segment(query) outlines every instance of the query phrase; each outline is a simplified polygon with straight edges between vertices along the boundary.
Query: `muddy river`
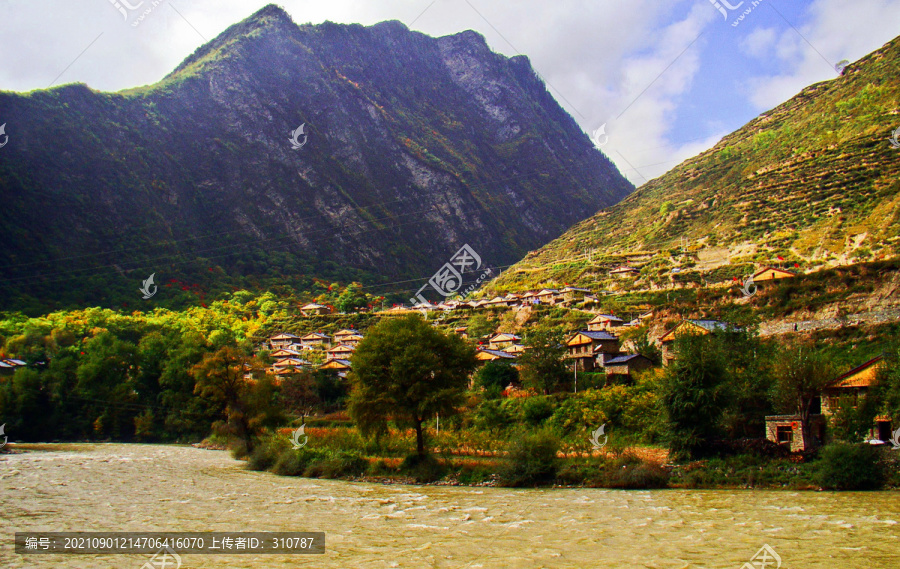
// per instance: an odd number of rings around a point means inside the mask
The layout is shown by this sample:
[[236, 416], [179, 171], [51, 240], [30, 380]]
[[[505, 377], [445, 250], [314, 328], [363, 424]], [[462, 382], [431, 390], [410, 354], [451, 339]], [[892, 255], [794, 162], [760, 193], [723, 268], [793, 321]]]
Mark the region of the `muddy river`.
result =
[[[19, 555], [14, 552], [13, 537], [16, 531], [314, 531], [326, 533], [325, 555], [181, 555], [182, 568], [525, 568], [742, 568], [766, 544], [777, 554], [783, 568], [898, 569], [900, 562], [900, 492], [860, 493], [671, 490], [659, 491], [619, 491], [596, 489], [512, 489], [389, 485], [281, 477], [246, 470], [226, 452], [176, 446], [94, 444], [43, 447], [21, 454], [0, 455], [0, 520], [4, 537], [0, 549], [0, 567], [142, 568], [150, 555]], [[779, 567], [770, 554], [765, 566], [756, 561], [753, 569]]]

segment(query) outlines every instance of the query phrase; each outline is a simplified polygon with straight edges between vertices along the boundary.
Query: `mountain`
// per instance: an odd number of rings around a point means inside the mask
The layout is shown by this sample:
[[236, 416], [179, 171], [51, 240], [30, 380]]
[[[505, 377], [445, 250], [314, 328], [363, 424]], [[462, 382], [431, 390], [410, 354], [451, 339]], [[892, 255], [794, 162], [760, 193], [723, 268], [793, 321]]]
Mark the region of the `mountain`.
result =
[[436, 39], [410, 30], [397, 21], [373, 25], [296, 25], [282, 9], [270, 5], [206, 43], [157, 84], [114, 93], [97, 92], [80, 83], [26, 93], [0, 92], [0, 122], [7, 124], [8, 145], [0, 149], [0, 190], [5, 218], [0, 230], [0, 310], [113, 303], [136, 296], [143, 280], [155, 272], [156, 283], [176, 277], [216, 289], [216, 285], [302, 286], [314, 277], [382, 283], [430, 275], [467, 242], [489, 267], [509, 264], [598, 210], [622, 199], [634, 190], [549, 93], [525, 56], [507, 58], [490, 51], [483, 37], [471, 31]]
[[[770, 264], [809, 271], [848, 263], [894, 257], [900, 252], [900, 141], [900, 106], [896, 95], [900, 90], [900, 37], [850, 66], [836, 79], [812, 85], [783, 104], [753, 120], [705, 152], [640, 187], [626, 199], [580, 223], [503, 274], [494, 287], [500, 291], [568, 282], [613, 289], [666, 287], [672, 283], [727, 282], [757, 266]], [[641, 271], [637, 280], [610, 278], [609, 269], [629, 262]]]

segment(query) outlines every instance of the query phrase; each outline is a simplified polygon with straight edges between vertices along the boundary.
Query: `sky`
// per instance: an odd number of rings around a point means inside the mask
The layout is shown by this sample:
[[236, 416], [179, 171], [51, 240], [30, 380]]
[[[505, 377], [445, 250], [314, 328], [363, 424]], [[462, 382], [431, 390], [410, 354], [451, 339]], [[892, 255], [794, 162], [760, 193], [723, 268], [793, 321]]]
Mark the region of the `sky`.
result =
[[[280, 4], [298, 24], [326, 22], [371, 24], [396, 19], [414, 30], [436, 37], [473, 29], [483, 35], [493, 50], [506, 56], [527, 55], [551, 93], [626, 176], [638, 187], [708, 148], [761, 113], [789, 99], [806, 86], [838, 77], [835, 64], [845, 59], [852, 62], [883, 46], [900, 32], [900, 0], [500, 0], [280, 0]], [[0, 90], [25, 92], [79, 81], [102, 91], [115, 91], [157, 82], [200, 46], [270, 2], [259, 0], [0, 0]]]

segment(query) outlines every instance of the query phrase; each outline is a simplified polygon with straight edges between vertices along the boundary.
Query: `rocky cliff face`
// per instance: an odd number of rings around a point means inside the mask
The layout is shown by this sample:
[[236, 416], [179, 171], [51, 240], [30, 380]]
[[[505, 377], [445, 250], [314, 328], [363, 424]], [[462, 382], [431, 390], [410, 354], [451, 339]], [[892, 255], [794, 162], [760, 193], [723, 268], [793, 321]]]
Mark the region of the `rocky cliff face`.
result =
[[429, 275], [466, 242], [491, 266], [507, 265], [603, 207], [616, 203], [633, 189], [552, 98], [523, 55], [509, 59], [492, 52], [474, 31], [436, 39], [411, 31], [397, 21], [368, 26], [331, 24], [296, 26], [282, 10], [270, 5], [197, 50], [160, 83], [118, 93], [100, 93], [79, 84], [24, 94], [0, 92], [0, 122], [6, 122], [10, 141], [0, 152], [0, 190], [6, 218], [0, 230], [0, 261], [7, 269], [0, 283], [0, 309], [14, 308], [17, 301], [65, 297], [67, 303], [104, 303], [105, 290], [130, 289], [138, 275], [153, 272], [222, 271], [226, 274], [287, 279], [298, 274], [376, 282]]

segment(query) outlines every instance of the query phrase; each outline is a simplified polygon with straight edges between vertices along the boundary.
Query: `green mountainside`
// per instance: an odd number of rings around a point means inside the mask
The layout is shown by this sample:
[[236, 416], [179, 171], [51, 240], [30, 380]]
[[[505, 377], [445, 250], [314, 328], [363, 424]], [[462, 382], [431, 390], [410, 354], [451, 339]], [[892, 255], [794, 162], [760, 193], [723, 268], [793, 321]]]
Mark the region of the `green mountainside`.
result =
[[[626, 199], [585, 220], [503, 273], [491, 290], [517, 290], [570, 283], [605, 289], [655, 289], [679, 284], [727, 282], [762, 265], [774, 265], [807, 272], [833, 266], [894, 257], [900, 250], [900, 150], [891, 143], [893, 132], [900, 127], [900, 72], [900, 37], [846, 68], [841, 77], [811, 86], [777, 108], [763, 114], [695, 158], [689, 159], [664, 175], [645, 184]], [[615, 279], [608, 271], [625, 263], [641, 270], [637, 278]]]
[[[159, 83], [116, 93], [96, 92], [81, 83], [27, 93], [0, 92], [0, 123], [5, 123], [9, 142], [0, 152], [0, 195], [5, 209], [0, 230], [0, 309], [40, 313], [51, 309], [141, 303], [138, 287], [153, 272], [157, 283], [178, 281], [180, 287], [203, 287], [212, 299], [241, 286], [261, 291], [287, 286], [306, 291], [315, 277], [372, 284], [397, 282], [434, 272], [467, 242], [489, 267], [510, 264], [583, 219], [627, 196], [634, 189], [555, 101], [524, 56], [509, 58], [491, 52], [481, 36], [470, 31], [436, 39], [410, 30], [397, 21], [373, 25], [296, 25], [282, 9], [270, 5], [206, 43]], [[374, 291], [409, 297], [395, 286]], [[300, 125], [304, 127], [296, 150], [290, 140]], [[153, 303], [177, 308], [161, 293]]]

